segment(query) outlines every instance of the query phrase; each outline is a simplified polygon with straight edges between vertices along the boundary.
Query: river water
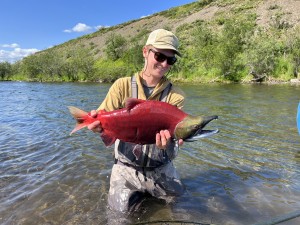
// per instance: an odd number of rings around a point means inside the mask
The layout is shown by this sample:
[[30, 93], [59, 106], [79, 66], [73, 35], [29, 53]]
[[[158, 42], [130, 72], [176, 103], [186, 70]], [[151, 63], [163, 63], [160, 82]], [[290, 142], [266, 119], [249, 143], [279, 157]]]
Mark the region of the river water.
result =
[[[295, 211], [300, 209], [300, 136], [297, 131], [296, 122], [296, 112], [300, 97], [300, 86], [285, 84], [276, 85], [203, 84], [199, 85], [180, 85], [188, 97], [184, 111], [196, 115], [219, 115], [219, 120], [213, 122], [208, 126], [213, 129], [217, 128], [221, 131], [214, 136], [192, 143], [184, 143], [174, 163], [188, 192], [171, 205], [152, 199], [147, 200], [143, 205], [141, 210], [126, 218], [128, 224], [159, 220], [180, 220], [219, 224], [237, 224], [248, 225], [271, 219], [277, 216]], [[107, 200], [110, 172], [113, 164], [112, 148], [105, 148], [99, 136], [87, 130], [83, 130], [71, 136], [69, 134], [75, 123], [66, 106], [72, 105], [87, 110], [96, 109], [105, 96], [110, 85], [94, 83], [48, 83], [0, 82], [0, 223], [5, 225], [16, 224], [108, 224], [115, 215], [107, 209]], [[300, 217], [281, 223], [288, 225], [300, 225]]]

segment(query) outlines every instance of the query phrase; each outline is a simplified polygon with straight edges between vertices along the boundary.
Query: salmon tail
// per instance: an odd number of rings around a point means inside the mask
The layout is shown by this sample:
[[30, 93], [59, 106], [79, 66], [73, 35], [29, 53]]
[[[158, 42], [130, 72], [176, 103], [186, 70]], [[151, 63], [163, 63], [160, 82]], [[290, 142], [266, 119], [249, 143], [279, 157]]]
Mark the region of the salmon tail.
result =
[[68, 107], [71, 114], [76, 120], [77, 122], [75, 128], [71, 131], [70, 135], [79, 130], [89, 125], [89, 123], [90, 122], [86, 121], [86, 117], [88, 114], [88, 113], [78, 108], [71, 106]]

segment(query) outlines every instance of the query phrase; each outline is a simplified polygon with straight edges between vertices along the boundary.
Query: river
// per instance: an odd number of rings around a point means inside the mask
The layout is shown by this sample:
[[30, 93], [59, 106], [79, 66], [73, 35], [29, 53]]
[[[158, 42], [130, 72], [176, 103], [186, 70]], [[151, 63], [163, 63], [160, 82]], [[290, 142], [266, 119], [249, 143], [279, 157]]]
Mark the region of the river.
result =
[[[219, 115], [219, 119], [210, 123], [209, 127], [213, 129], [218, 128], [220, 133], [193, 143], [184, 143], [174, 163], [188, 192], [177, 199], [176, 203], [168, 205], [163, 202], [152, 199], [147, 200], [140, 210], [127, 218], [128, 224], [159, 220], [180, 220], [227, 225], [249, 225], [270, 219], [300, 209], [300, 136], [297, 131], [296, 122], [296, 112], [300, 97], [300, 86], [287, 84], [268, 85], [234, 84], [210, 84], [188, 85], [180, 85], [187, 95], [185, 112], [196, 115]], [[0, 223], [4, 225], [19, 224], [107, 224], [112, 215], [107, 206], [107, 197], [110, 173], [113, 163], [112, 154], [113, 150], [104, 146], [99, 136], [87, 130], [82, 130], [71, 136], [69, 134], [75, 123], [66, 106], [72, 105], [86, 110], [97, 109], [111, 85], [95, 83], [50, 83], [0, 82]], [[300, 217], [281, 223], [288, 225], [300, 225]]]

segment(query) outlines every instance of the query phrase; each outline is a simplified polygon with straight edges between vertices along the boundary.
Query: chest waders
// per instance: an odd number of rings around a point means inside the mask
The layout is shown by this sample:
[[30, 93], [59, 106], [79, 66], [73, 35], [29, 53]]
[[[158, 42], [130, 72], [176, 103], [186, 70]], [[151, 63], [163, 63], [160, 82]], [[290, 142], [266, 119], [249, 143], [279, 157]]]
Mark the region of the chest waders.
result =
[[[113, 166], [110, 181], [110, 188], [108, 197], [108, 201], [110, 208], [121, 212], [133, 212], [138, 209], [145, 198], [145, 196], [152, 196], [159, 199], [162, 199], [169, 203], [175, 200], [175, 197], [184, 193], [184, 188], [173, 164], [171, 161], [177, 156], [178, 146], [176, 142], [170, 142], [166, 150], [159, 149], [155, 144], [149, 145], [139, 145], [116, 140], [115, 145], [115, 165]], [[131, 97], [138, 98], [138, 87], [134, 76], [131, 81], [132, 94]], [[166, 100], [171, 88], [171, 84], [162, 91], [159, 101], [165, 101]]]
[[[132, 167], [136, 168], [137, 170], [141, 169], [142, 170], [147, 169], [151, 170], [164, 164], [170, 162], [168, 155], [165, 150], [159, 150], [155, 144], [147, 145], [143, 145], [124, 142], [118, 139], [117, 139], [115, 143], [115, 150], [114, 148], [115, 156], [115, 163], [120, 163]], [[132, 91], [131, 96], [133, 98], [138, 98], [138, 90], [137, 86], [136, 77], [132, 75], [131, 82], [131, 87]], [[162, 92], [159, 100], [165, 102], [173, 84], [169, 83], [169, 84]]]

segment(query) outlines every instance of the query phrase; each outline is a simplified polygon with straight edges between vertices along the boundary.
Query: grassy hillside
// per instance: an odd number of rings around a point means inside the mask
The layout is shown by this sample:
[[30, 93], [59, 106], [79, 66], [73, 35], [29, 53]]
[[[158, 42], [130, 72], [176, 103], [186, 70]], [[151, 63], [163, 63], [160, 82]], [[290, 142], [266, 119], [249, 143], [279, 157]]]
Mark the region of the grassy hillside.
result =
[[67, 42], [28, 57], [13, 65], [1, 64], [0, 69], [6, 67], [6, 73], [0, 72], [2, 79], [18, 79], [48, 81], [97, 81], [110, 82], [122, 76], [127, 76], [141, 69], [143, 65], [141, 49], [151, 31], [158, 28], [163, 28], [173, 31], [179, 38], [181, 42], [180, 48], [183, 56], [174, 67], [170, 76], [171, 80], [185, 82], [247, 82], [252, 80], [261, 81], [286, 81], [299, 77], [300, 59], [300, 28], [299, 24], [300, 0], [295, 0], [202, 0], [154, 14], [148, 17], [127, 22], [113, 27], [103, 28], [98, 31]]

